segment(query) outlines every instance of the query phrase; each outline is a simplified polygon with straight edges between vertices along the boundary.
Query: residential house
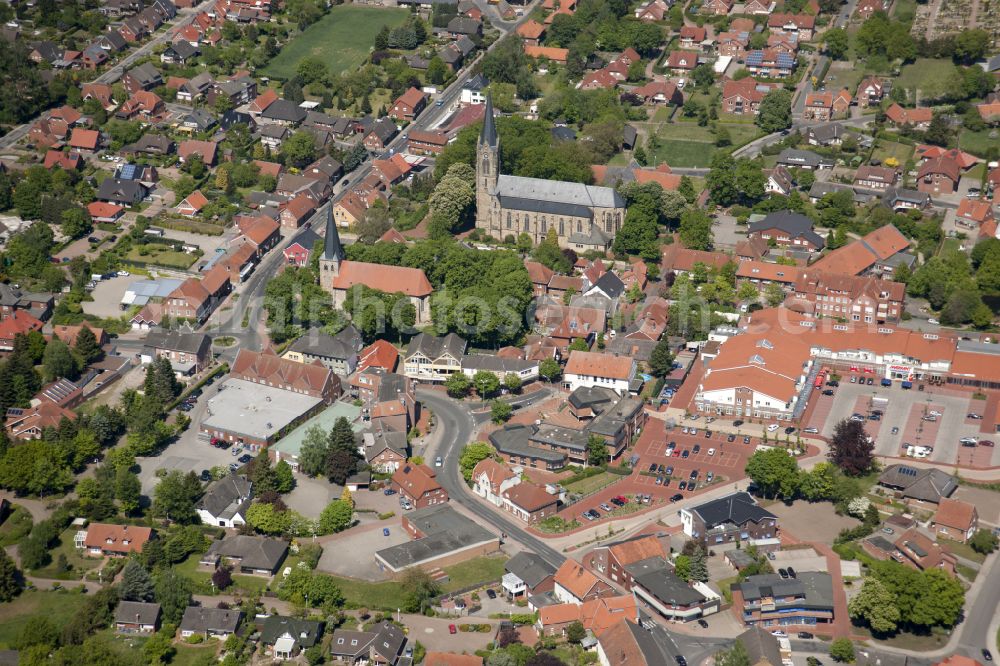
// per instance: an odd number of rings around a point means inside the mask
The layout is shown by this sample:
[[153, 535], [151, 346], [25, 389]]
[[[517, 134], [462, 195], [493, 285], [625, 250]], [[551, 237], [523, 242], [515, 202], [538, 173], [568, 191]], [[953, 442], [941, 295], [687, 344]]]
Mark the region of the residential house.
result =
[[424, 155], [437, 154], [441, 153], [448, 144], [448, 140], [447, 135], [442, 132], [436, 131], [425, 131], [414, 129], [410, 131], [407, 138], [408, 144], [408, 151], [412, 154]]
[[321, 398], [325, 404], [331, 404], [342, 392], [341, 383], [337, 375], [320, 364], [302, 364], [280, 358], [270, 349], [258, 352], [242, 348], [238, 353], [230, 372], [231, 378], [274, 387], [317, 398]]
[[406, 499], [412, 507], [418, 509], [448, 502], [448, 493], [437, 480], [435, 472], [429, 466], [410, 463], [401, 467], [394, 472], [391, 480], [392, 488], [400, 493], [401, 499]]
[[377, 340], [361, 351], [357, 371], [361, 372], [369, 368], [377, 368], [393, 374], [398, 364], [399, 354], [395, 347], [385, 340]]
[[231, 473], [227, 476], [214, 481], [208, 486], [204, 494], [198, 502], [196, 509], [199, 517], [204, 524], [230, 528], [236, 528], [246, 524], [246, 511], [250, 506], [252, 494], [252, 483], [248, 476]]
[[853, 185], [860, 187], [873, 190], [884, 191], [896, 185], [899, 176], [898, 172], [895, 168], [866, 165], [861, 165], [855, 173]]
[[387, 666], [399, 664], [408, 640], [402, 629], [388, 620], [384, 620], [367, 631], [358, 631], [339, 629], [334, 631], [329, 646], [330, 656], [338, 663], [356, 665], [371, 664], [381, 666]]
[[472, 474], [473, 492], [494, 505], [500, 507], [503, 503], [501, 492], [521, 482], [520, 477], [504, 464], [489, 457], [479, 462], [475, 467]]
[[634, 359], [593, 352], [572, 351], [564, 371], [564, 384], [572, 391], [582, 387], [607, 387], [622, 395], [631, 390], [632, 383], [635, 378], [637, 365]]
[[785, 167], [812, 170], [828, 169], [834, 167], [834, 161], [811, 151], [786, 148], [779, 154], [777, 163]]
[[364, 452], [366, 462], [373, 471], [383, 474], [392, 474], [405, 464], [409, 454], [406, 431], [394, 431], [379, 427], [363, 434]]
[[553, 593], [556, 599], [564, 603], [582, 604], [588, 601], [604, 597], [615, 596], [615, 591], [613, 587], [599, 578], [581, 564], [572, 559], [566, 559], [556, 572], [553, 578]]
[[732, 10], [734, 4], [734, 0], [707, 0], [702, 4], [701, 9], [702, 13], [718, 15], [728, 15]]
[[310, 196], [304, 193], [298, 195], [281, 206], [281, 211], [279, 217], [280, 225], [280, 229], [291, 230], [299, 229], [313, 214], [317, 207], [317, 202]]
[[905, 295], [905, 284], [884, 280], [871, 276], [856, 276], [840, 274], [827, 274], [806, 269], [800, 272], [794, 287], [794, 299], [787, 302], [786, 306], [794, 310], [817, 316], [822, 316], [868, 323], [898, 322], [902, 314]]
[[890, 4], [889, 0], [860, 0], [855, 8], [855, 14], [866, 20], [870, 18], [877, 12], [888, 12]]
[[452, 38], [456, 39], [462, 36], [468, 36], [481, 37], [483, 29], [482, 26], [482, 21], [473, 18], [457, 16], [451, 19], [448, 23], [446, 29]]
[[99, 131], [86, 129], [78, 127], [72, 130], [68, 144], [70, 148], [91, 153], [99, 148], [101, 140], [101, 135]]
[[364, 136], [363, 140], [363, 144], [369, 151], [376, 152], [382, 152], [398, 131], [396, 124], [389, 117], [383, 117], [375, 121]]
[[942, 537], [963, 543], [968, 542], [979, 527], [977, 509], [974, 504], [956, 499], [942, 498], [938, 504], [938, 508], [930, 523], [930, 528], [938, 538]]
[[[77, 417], [76, 413], [54, 402], [44, 400], [28, 408], [22, 408], [12, 407], [8, 408], [6, 415], [5, 429], [9, 437], [14, 440], [41, 439], [47, 427], [57, 428], [64, 418], [75, 422]], [[7, 320], [0, 322], [0, 328], [3, 328]]]
[[878, 484], [893, 490], [900, 497], [915, 503], [934, 504], [939, 504], [943, 498], [947, 498], [957, 489], [958, 485], [954, 477], [941, 470], [934, 468], [915, 468], [900, 464], [894, 464], [886, 467], [878, 479]]
[[730, 57], [735, 60], [740, 61], [744, 59], [746, 50], [749, 45], [749, 33], [732, 30], [731, 31], [719, 33], [716, 37], [716, 48], [717, 54], [721, 57]]
[[[397, 98], [388, 114], [392, 118], [398, 121], [405, 121], [412, 122], [423, 110], [426, 106], [427, 100], [427, 94], [414, 87], [410, 87], [407, 91]], [[465, 21], [468, 19], [461, 19], [457, 18], [452, 21]]]
[[84, 531], [78, 532], [75, 538], [76, 546], [85, 550], [88, 555], [95, 556], [122, 557], [135, 553], [141, 553], [146, 543], [155, 536], [153, 530], [147, 527], [98, 523], [91, 523]]
[[670, 555], [664, 548], [657, 536], [648, 534], [632, 537], [624, 540], [596, 546], [591, 557], [591, 566], [607, 578], [623, 587], [627, 590], [631, 590], [634, 582], [632, 576], [626, 571], [626, 567], [640, 561], [655, 557], [665, 558]]
[[205, 638], [213, 638], [224, 640], [235, 633], [242, 619], [242, 611], [238, 609], [227, 609], [211, 608], [200, 606], [188, 606], [185, 611], [179, 627], [181, 638], [188, 638], [197, 634]]
[[192, 157], [196, 155], [200, 157], [206, 166], [213, 167], [216, 163], [218, 144], [214, 141], [205, 141], [188, 139], [180, 143], [178, 147], [178, 157], [180, 162], [184, 163]]
[[128, 93], [131, 95], [141, 90], [149, 91], [164, 84], [162, 76], [158, 70], [149, 63], [145, 63], [127, 71], [121, 77], [122, 84]]
[[777, 34], [792, 35], [797, 37], [799, 41], [809, 41], [812, 37], [815, 26], [815, 16], [808, 14], [791, 14], [773, 13], [769, 15], [767, 24], [768, 28], [772, 34]]
[[543, 24], [531, 19], [519, 25], [516, 29], [516, 33], [523, 39], [525, 44], [535, 46], [539, 46], [547, 27]]
[[680, 48], [690, 50], [692, 49], [699, 50], [703, 41], [705, 41], [707, 36], [707, 29], [696, 25], [683, 25], [679, 32], [679, 42]]
[[716, 544], [745, 542], [760, 539], [776, 538], [779, 531], [777, 516], [758, 505], [751, 495], [745, 492], [737, 492], [693, 507], [681, 509], [680, 514], [682, 529], [686, 535], [710, 548]]
[[666, 68], [670, 69], [673, 74], [681, 76], [688, 75], [698, 66], [698, 54], [694, 52], [676, 50], [671, 52], [665, 64]]
[[786, 78], [792, 74], [796, 65], [796, 61], [792, 54], [772, 48], [760, 50], [753, 50], [748, 52], [744, 61], [745, 68], [752, 74], [768, 78]]
[[842, 125], [837, 123], [829, 123], [816, 126], [811, 126], [807, 129], [806, 134], [807, 141], [809, 145], [818, 146], [840, 146], [848, 134]]
[[910, 109], [905, 109], [896, 103], [894, 103], [886, 109], [886, 118], [894, 125], [898, 127], [905, 125], [910, 125], [919, 130], [927, 130], [933, 117], [933, 111], [929, 108], [925, 107]]
[[262, 119], [277, 124], [290, 127], [300, 125], [306, 118], [306, 111], [298, 105], [290, 101], [279, 98], [267, 106], [260, 115]]
[[530, 58], [535, 59], [542, 59], [549, 60], [558, 64], [565, 64], [569, 53], [568, 49], [555, 47], [533, 46], [525, 44], [524, 49], [525, 54]]
[[722, 102], [722, 110], [726, 113], [738, 115], [752, 114], [756, 115], [759, 110], [759, 105], [767, 94], [776, 87], [776, 85], [759, 83], [751, 77], [738, 80], [726, 80], [723, 85]]
[[136, 181], [125, 181], [112, 178], [106, 178], [101, 183], [95, 196], [97, 200], [122, 206], [129, 208], [143, 201], [149, 193], [147, 187]]
[[528, 481], [523, 481], [501, 492], [501, 507], [513, 514], [526, 523], [535, 524], [549, 517], [556, 515], [559, 501], [557, 496], [548, 492], [545, 488]]
[[324, 623], [320, 621], [276, 615], [268, 615], [260, 625], [260, 642], [264, 647], [264, 653], [276, 659], [285, 660], [292, 659], [302, 651], [320, 643], [324, 628]]
[[352, 324], [333, 336], [316, 329], [311, 329], [292, 343], [281, 357], [285, 359], [307, 364], [319, 362], [340, 376], [347, 376], [354, 372], [358, 363], [359, 353], [364, 347], [360, 332]]
[[610, 627], [624, 621], [639, 621], [638, 600], [632, 595], [623, 595], [593, 599], [580, 604], [567, 603], [544, 606], [538, 609], [538, 619], [535, 624], [536, 630], [540, 636], [565, 636], [569, 627], [575, 623], [579, 623], [592, 635], [599, 636]]
[[954, 159], [948, 156], [941, 156], [925, 161], [921, 166], [917, 175], [917, 187], [918, 191], [930, 194], [948, 194], [956, 192], [961, 178], [961, 169], [959, 163]]
[[663, 20], [670, 8], [671, 3], [666, 0], [646, 0], [635, 9], [634, 16], [639, 20], [649, 22], [657, 22]]
[[463, 357], [467, 347], [467, 342], [456, 334], [450, 333], [443, 337], [437, 337], [424, 333], [420, 333], [410, 340], [404, 355], [404, 374], [414, 380], [438, 382], [446, 380], [450, 375], [461, 371]]
[[228, 536], [221, 540], [213, 541], [207, 552], [202, 556], [200, 562], [212, 566], [217, 566], [222, 563], [232, 565], [237, 572], [251, 575], [274, 576], [288, 555], [288, 542], [281, 539], [261, 536], [236, 534]]
[[[887, 83], [888, 82], [878, 77], [870, 76], [864, 78], [859, 84], [856, 96], [859, 107], [863, 109], [879, 105], [889, 89]], [[859, 10], [861, 4], [868, 2], [873, 2], [881, 5], [883, 0], [862, 0], [859, 4]]]
[[803, 116], [805, 120], [828, 121], [832, 118], [833, 112], [833, 93], [829, 92], [813, 92], [807, 94]]
[[931, 539], [916, 528], [910, 528], [901, 534], [894, 542], [895, 551], [891, 554], [891, 558], [903, 564], [922, 571], [933, 569], [942, 569], [954, 575], [958, 559], [951, 553], [945, 550]]
[[[151, 331], [145, 339], [141, 357], [145, 364], [159, 357], [167, 357], [176, 372], [183, 374], [192, 374], [204, 370], [212, 362], [211, 341], [209, 336], [203, 333], [178, 329]], [[216, 298], [205, 286], [207, 278], [202, 282], [206, 300]], [[173, 298], [176, 293], [181, 298], [182, 292], [176, 291], [166, 298]], [[220, 291], [228, 294], [228, 287], [222, 286]], [[222, 272], [225, 278], [229, 277]]]
[[87, 205], [87, 209], [93, 222], [98, 223], [105, 223], [116, 224], [125, 212], [125, 208], [118, 205], [95, 201]]
[[161, 613], [161, 608], [159, 604], [124, 600], [119, 602], [118, 606], [115, 611], [115, 629], [116, 633], [147, 635], [154, 633], [158, 630]]
[[644, 605], [656, 611], [659, 615], [672, 621], [689, 621], [716, 613], [721, 608], [722, 598], [706, 584], [698, 582], [685, 582], [675, 575], [673, 568], [663, 557], [655, 556], [625, 566], [625, 574], [632, 579], [632, 592]]
[[645, 104], [671, 104], [677, 106], [683, 104], [683, 97], [680, 91], [674, 83], [661, 81], [653, 81], [630, 91], [635, 95], [639, 97]]
[[993, 207], [989, 201], [963, 198], [960, 202], [955, 215], [955, 221], [956, 225], [976, 231], [995, 220]]
[[750, 239], [759, 238], [782, 247], [804, 250], [811, 252], [821, 251], [825, 246], [825, 240], [813, 230], [813, 223], [811, 219], [801, 214], [787, 210], [770, 213], [761, 220], [749, 224], [747, 235]]
[[175, 208], [177, 214], [184, 217], [193, 218], [198, 216], [203, 208], [208, 204], [208, 198], [198, 190], [195, 190], [181, 201]]
[[281, 225], [271, 218], [263, 215], [259, 215], [255, 217], [241, 217], [236, 221], [241, 234], [235, 241], [250, 245], [254, 248], [258, 259], [262, 257], [279, 243]]
[[82, 168], [85, 163], [83, 156], [77, 152], [65, 152], [58, 150], [48, 150], [45, 155], [43, 165], [47, 170], [57, 166], [65, 170], [73, 170]]
[[784, 166], [779, 165], [770, 170], [765, 170], [765, 176], [767, 176], [767, 183], [765, 189], [766, 193], [778, 194], [787, 197], [794, 188], [794, 182], [792, 176]]
[[515, 600], [529, 597], [554, 590], [554, 579], [557, 569], [551, 565], [539, 556], [530, 552], [522, 551], [504, 563], [505, 572], [501, 581], [502, 589], [509, 599]]

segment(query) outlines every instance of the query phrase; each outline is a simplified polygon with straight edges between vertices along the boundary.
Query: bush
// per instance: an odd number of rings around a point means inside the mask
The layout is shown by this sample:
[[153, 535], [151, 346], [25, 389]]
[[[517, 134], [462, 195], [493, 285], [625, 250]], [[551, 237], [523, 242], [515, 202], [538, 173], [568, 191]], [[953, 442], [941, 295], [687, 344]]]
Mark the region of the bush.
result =
[[394, 517], [396, 515], [394, 511], [390, 511], [378, 514], [378, 520], [387, 520]]
[[205, 640], [203, 635], [199, 634], [193, 634], [185, 639], [184, 639], [187, 643], [192, 645], [201, 644]]

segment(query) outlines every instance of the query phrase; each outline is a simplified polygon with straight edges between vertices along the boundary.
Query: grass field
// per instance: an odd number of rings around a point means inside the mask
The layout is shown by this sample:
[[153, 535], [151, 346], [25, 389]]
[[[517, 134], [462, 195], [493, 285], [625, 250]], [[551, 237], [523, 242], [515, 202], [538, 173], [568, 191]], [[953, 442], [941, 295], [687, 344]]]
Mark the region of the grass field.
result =
[[944, 548], [955, 555], [977, 563], [983, 563], [986, 556], [973, 550], [969, 544], [943, 538], [938, 541]]
[[907, 144], [882, 140], [880, 140], [873, 151], [872, 157], [883, 161], [891, 157], [897, 158], [900, 166], [904, 165], [913, 156], [914, 147]]
[[505, 574], [504, 565], [508, 558], [504, 557], [482, 557], [469, 560], [444, 569], [450, 578], [442, 587], [445, 592], [467, 588], [474, 585], [498, 581]]
[[665, 162], [673, 167], [708, 167], [715, 149], [713, 144], [700, 141], [672, 140], [662, 140], [654, 156], [656, 163]]
[[[164, 245], [158, 244], [147, 244], [143, 246], [132, 247], [126, 255], [126, 261], [133, 261], [139, 263], [154, 264], [166, 267], [185, 269], [189, 268], [198, 258], [195, 253], [188, 253], [171, 250]], [[140, 247], [147, 247], [147, 254], [140, 254]]]
[[974, 132], [964, 128], [959, 135], [959, 147], [963, 150], [979, 156], [984, 156], [987, 148], [997, 146], [1000, 139], [1000, 131], [993, 129], [988, 129], [978, 132]]
[[403, 24], [410, 13], [403, 9], [391, 9], [345, 5], [340, 5], [332, 8], [324, 18], [312, 25], [282, 48], [280, 52], [263, 71], [265, 75], [285, 79], [292, 77], [299, 61], [310, 56], [319, 56], [334, 74], [356, 68], [364, 61], [373, 45], [375, 37], [383, 25], [397, 27]]
[[43, 615], [60, 628], [64, 625], [78, 612], [86, 597], [78, 593], [66, 592], [42, 591], [35, 590], [24, 592], [11, 602], [0, 605], [0, 648], [11, 649], [22, 629], [33, 615]]
[[[211, 572], [206, 569], [199, 567], [200, 553], [195, 553], [179, 564], [175, 565], [175, 570], [193, 581], [196, 587], [196, 594], [211, 594], [214, 589], [211, 584]], [[232, 594], [241, 591], [245, 593], [260, 593], [267, 587], [269, 580], [263, 577], [233, 573], [232, 577], [233, 583], [231, 587], [227, 588], [226, 593]]]
[[595, 492], [609, 485], [622, 477], [605, 472], [570, 483], [564, 484], [565, 489], [570, 492], [585, 495]]
[[10, 514], [5, 522], [0, 527], [0, 547], [5, 547], [19, 543], [20, 540], [29, 533], [33, 525], [33, 523], [30, 512], [22, 506], [15, 504]]
[[[74, 544], [74, 538], [77, 528], [71, 527], [60, 534], [58, 546], [49, 550], [52, 560], [50, 564], [43, 568], [32, 571], [32, 574], [41, 578], [49, 578], [61, 580], [80, 580], [86, 572], [97, 568], [103, 562], [103, 558], [93, 558], [82, 556], [83, 551], [76, 548]], [[60, 555], [65, 555], [70, 569], [64, 572], [58, 572], [56, 566]]]
[[950, 59], [937, 59], [919, 58], [913, 63], [902, 68], [900, 76], [896, 80], [896, 85], [906, 88], [912, 99], [912, 93], [913, 89], [919, 89], [921, 98], [936, 98], [944, 93], [950, 79], [955, 74], [955, 66]]

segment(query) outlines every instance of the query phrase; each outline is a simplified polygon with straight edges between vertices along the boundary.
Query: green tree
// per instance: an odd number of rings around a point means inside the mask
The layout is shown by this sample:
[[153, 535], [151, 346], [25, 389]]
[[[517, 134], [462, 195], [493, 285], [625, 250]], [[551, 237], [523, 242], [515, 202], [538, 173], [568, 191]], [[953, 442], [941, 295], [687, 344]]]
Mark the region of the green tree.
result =
[[404, 598], [403, 609], [408, 612], [423, 612], [440, 592], [440, 588], [429, 573], [416, 567], [411, 567], [404, 570], [400, 583]]
[[471, 483], [473, 470], [479, 462], [494, 455], [495, 451], [493, 447], [487, 442], [483, 441], [475, 441], [464, 446], [460, 455], [459, 466], [466, 481]]
[[103, 351], [99, 345], [95, 335], [89, 326], [83, 325], [75, 340], [74, 349], [78, 356], [87, 364], [99, 360], [103, 357]]
[[121, 599], [127, 601], [151, 601], [155, 595], [155, 587], [153, 579], [137, 559], [129, 559], [122, 570], [122, 580], [118, 590]]
[[74, 380], [78, 375], [79, 370], [76, 358], [72, 354], [68, 346], [55, 336], [46, 347], [43, 357], [43, 366], [45, 373], [45, 381], [53, 381], [59, 378]]
[[712, 220], [702, 209], [692, 209], [686, 211], [681, 215], [679, 229], [679, 237], [684, 246], [691, 249], [710, 251], [713, 247], [714, 241], [712, 230]]
[[779, 284], [774, 282], [769, 282], [765, 288], [764, 293], [764, 297], [766, 302], [769, 307], [776, 307], [782, 303], [785, 299], [785, 293]]
[[276, 489], [278, 493], [286, 494], [295, 488], [296, 483], [292, 469], [287, 461], [281, 460], [274, 466], [274, 471], [276, 482]]
[[737, 640], [729, 650], [720, 653], [716, 655], [715, 662], [717, 666], [750, 666], [751, 662], [750, 658], [745, 646], [742, 641]]
[[502, 424], [509, 420], [513, 412], [513, 407], [508, 403], [498, 399], [494, 399], [491, 403], [491, 419], [494, 424]]
[[836, 661], [844, 663], [853, 663], [855, 660], [855, 652], [853, 644], [851, 640], [847, 638], [838, 638], [833, 641], [830, 646], [830, 656]]
[[468, 377], [463, 372], [456, 372], [449, 376], [444, 383], [445, 388], [449, 396], [455, 398], [462, 398], [466, 396], [471, 388], [471, 383]]
[[12, 558], [4, 551], [0, 550], [0, 602], [4, 603], [12, 601], [22, 591], [24, 583], [22, 575]]
[[780, 495], [786, 498], [793, 498], [798, 488], [800, 475], [797, 462], [793, 456], [784, 449], [778, 448], [773, 448], [755, 452], [749, 459], [745, 469], [746, 473], [765, 495], [774, 496]]
[[281, 150], [282, 154], [290, 165], [301, 168], [312, 162], [316, 156], [316, 148], [314, 135], [304, 130], [298, 130], [291, 137], [282, 143]]
[[252, 463], [250, 477], [253, 484], [254, 493], [258, 496], [264, 493], [271, 492], [277, 492], [277, 487], [278, 483], [276, 474], [273, 468], [266, 448], [261, 450]]
[[320, 515], [318, 525], [322, 534], [330, 534], [342, 531], [351, 525], [353, 518], [353, 506], [348, 502], [339, 499], [331, 502], [324, 508]]
[[429, 228], [432, 232], [432, 238], [441, 238], [446, 237], [457, 230], [466, 219], [475, 200], [475, 191], [466, 181], [459, 177], [447, 174], [438, 184], [428, 200], [431, 216]]
[[88, 211], [78, 206], [74, 206], [63, 211], [61, 215], [61, 228], [63, 233], [70, 238], [78, 238], [88, 233], [92, 230], [92, 221]]
[[836, 483], [835, 468], [830, 462], [820, 462], [815, 465], [811, 471], [801, 474], [800, 491], [803, 497], [810, 501], [819, 501], [833, 498]]
[[246, 511], [246, 518], [247, 524], [257, 531], [266, 534], [273, 535], [286, 533], [290, 526], [290, 517], [289, 512], [279, 510], [272, 504], [259, 501], [254, 501]]
[[603, 437], [593, 433], [588, 437], [587, 450], [587, 462], [588, 466], [601, 466], [607, 464], [610, 457], [607, 448], [607, 444]]
[[300, 450], [299, 461], [299, 470], [311, 477], [317, 476], [324, 473], [327, 454], [328, 434], [318, 424], [312, 426], [307, 430]]
[[848, 476], [857, 476], [865, 474], [871, 469], [874, 459], [874, 440], [870, 438], [864, 429], [864, 423], [847, 419], [843, 419], [835, 425], [833, 436], [830, 442], [828, 458]]
[[575, 621], [566, 627], [565, 635], [568, 642], [574, 644], [579, 644], [586, 636], [586, 629], [580, 621]]
[[925, 627], [951, 627], [955, 625], [964, 603], [964, 588], [958, 579], [942, 569], [934, 568], [921, 572], [923, 591], [914, 607], [910, 622]]
[[[171, 663], [178, 650], [171, 644], [176, 629], [171, 625], [153, 634], [142, 646], [142, 653], [149, 663], [154, 665], [167, 664]], [[218, 99], [227, 99], [222, 95]]]
[[503, 379], [503, 387], [512, 393], [516, 393], [519, 392], [522, 386], [522, 381], [518, 375], [514, 373], [507, 373]]
[[589, 351], [590, 347], [586, 340], [582, 338], [575, 338], [568, 347], [569, 352], [579, 351], [584, 352]]
[[154, 490], [153, 510], [154, 514], [181, 523], [192, 523], [198, 520], [195, 505], [202, 492], [202, 487], [196, 475], [192, 472], [185, 474], [178, 470], [172, 470], [159, 481]]
[[835, 60], [844, 60], [850, 49], [849, 36], [846, 30], [842, 28], [834, 28], [825, 32], [823, 37], [826, 54]]
[[558, 362], [551, 358], [547, 358], [540, 362], [539, 367], [539, 375], [547, 381], [552, 382], [559, 378], [562, 372], [561, 367]]
[[671, 350], [670, 344], [667, 336], [663, 336], [657, 343], [650, 354], [650, 358], [647, 364], [650, 374], [656, 377], [664, 377], [672, 371], [673, 367], [674, 356]]
[[896, 631], [900, 618], [899, 608], [895, 604], [895, 597], [877, 578], [867, 577], [864, 582], [860, 592], [852, 598], [849, 604], [849, 614], [852, 619], [864, 622], [877, 634], [890, 634]]
[[484, 399], [498, 393], [500, 389], [500, 381], [494, 373], [484, 370], [480, 370], [475, 373], [472, 381], [477, 393], [481, 399]]
[[758, 115], [755, 121], [758, 126], [767, 133], [774, 133], [791, 127], [792, 121], [792, 115], [791, 104], [792, 100], [791, 93], [782, 87], [768, 93], [760, 103]]
[[998, 537], [990, 530], [979, 528], [973, 535], [969, 541], [970, 547], [979, 554], [989, 554], [995, 551], [998, 546]]
[[691, 571], [690, 558], [685, 555], [678, 555], [674, 561], [675, 568], [674, 573], [678, 578], [686, 582], [691, 580]]
[[175, 625], [179, 624], [185, 610], [190, 604], [193, 585], [190, 580], [172, 569], [165, 569], [159, 573], [156, 579], [155, 590], [155, 599], [161, 606], [163, 622]]

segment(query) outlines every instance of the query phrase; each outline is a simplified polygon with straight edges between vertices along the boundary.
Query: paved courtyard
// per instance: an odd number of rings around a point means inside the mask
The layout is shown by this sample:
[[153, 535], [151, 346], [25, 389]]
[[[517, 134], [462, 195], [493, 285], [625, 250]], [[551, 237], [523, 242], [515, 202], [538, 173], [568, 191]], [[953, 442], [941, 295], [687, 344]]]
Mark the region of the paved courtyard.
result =
[[127, 277], [116, 277], [99, 282], [91, 294], [94, 300], [82, 302], [82, 306], [85, 313], [91, 315], [104, 318], [113, 317], [120, 317], [123, 313], [120, 307], [120, 303], [128, 286], [134, 282], [145, 279], [143, 275], [132, 275]]
[[[404, 543], [410, 540], [408, 535], [402, 527], [398, 518], [382, 521], [362, 514], [362, 523], [346, 531], [336, 535], [323, 543], [324, 552], [320, 559], [317, 570], [341, 576], [373, 581], [385, 580], [389, 577], [381, 571], [375, 559], [375, 551]], [[383, 528], [389, 528], [389, 536], [384, 536]]]
[[782, 533], [786, 533], [800, 541], [831, 544], [842, 529], [856, 527], [861, 522], [851, 517], [836, 515], [833, 505], [827, 502], [810, 503], [799, 500], [789, 505], [781, 502], [770, 504], [766, 508], [778, 517]]

